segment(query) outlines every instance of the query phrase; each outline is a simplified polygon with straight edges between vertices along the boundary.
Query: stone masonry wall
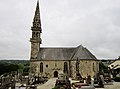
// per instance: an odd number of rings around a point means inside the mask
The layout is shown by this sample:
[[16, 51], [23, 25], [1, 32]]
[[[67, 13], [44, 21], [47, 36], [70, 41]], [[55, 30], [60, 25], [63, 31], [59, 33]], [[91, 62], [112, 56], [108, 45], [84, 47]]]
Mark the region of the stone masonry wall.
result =
[[[67, 62], [68, 66], [68, 73], [69, 71], [69, 62], [67, 61], [35, 61], [37, 62], [33, 62], [30, 64], [34, 65], [35, 68], [33, 68], [34, 70], [35, 75], [38, 76], [38, 75], [41, 76], [50, 77], [48, 78], [54, 77], [54, 72], [57, 71], [58, 73], [58, 74], [62, 71], [63, 73], [64, 67], [64, 62]], [[43, 73], [40, 73], [40, 63], [43, 63]]]
[[[31, 66], [30, 70], [31, 68], [31, 73], [32, 73], [37, 76], [43, 76], [51, 78], [54, 77], [54, 72], [57, 71], [58, 73], [58, 74], [62, 71], [63, 73], [64, 67], [64, 62], [67, 62], [68, 66], [68, 75], [69, 73], [74, 80], [76, 77], [76, 61], [70, 61], [70, 67], [69, 65], [69, 61], [37, 61], [29, 63], [31, 64], [30, 68]], [[99, 69], [99, 65], [98, 61], [92, 60], [80, 60], [79, 65], [79, 71], [80, 73], [83, 78], [87, 77], [87, 75], [90, 75], [92, 77], [98, 73]], [[40, 73], [40, 63], [43, 63], [43, 73]], [[71, 74], [70, 72], [71, 70]]]

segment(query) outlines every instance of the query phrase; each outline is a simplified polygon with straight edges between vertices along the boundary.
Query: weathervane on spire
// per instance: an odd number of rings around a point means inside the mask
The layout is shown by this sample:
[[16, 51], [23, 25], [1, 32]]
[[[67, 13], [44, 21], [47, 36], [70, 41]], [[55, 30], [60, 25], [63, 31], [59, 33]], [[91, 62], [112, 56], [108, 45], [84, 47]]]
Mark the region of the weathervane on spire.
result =
[[39, 0], [37, 0], [37, 3], [39, 3]]

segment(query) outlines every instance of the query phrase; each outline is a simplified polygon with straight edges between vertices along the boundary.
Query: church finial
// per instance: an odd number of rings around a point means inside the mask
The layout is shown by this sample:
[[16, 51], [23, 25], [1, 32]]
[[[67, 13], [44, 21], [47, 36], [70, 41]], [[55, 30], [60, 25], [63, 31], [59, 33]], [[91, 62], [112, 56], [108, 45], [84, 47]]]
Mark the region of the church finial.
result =
[[37, 4], [35, 13], [34, 20], [37, 16], [37, 19], [40, 19], [40, 15], [39, 4], [39, 0], [37, 2]]
[[39, 0], [37, 0], [37, 5], [36, 9], [39, 9]]
[[37, 0], [37, 3], [39, 3], [39, 0]]
[[35, 13], [34, 17], [33, 22], [32, 30], [36, 30], [41, 32], [41, 26], [40, 13], [39, 4], [39, 0], [37, 0], [37, 3]]

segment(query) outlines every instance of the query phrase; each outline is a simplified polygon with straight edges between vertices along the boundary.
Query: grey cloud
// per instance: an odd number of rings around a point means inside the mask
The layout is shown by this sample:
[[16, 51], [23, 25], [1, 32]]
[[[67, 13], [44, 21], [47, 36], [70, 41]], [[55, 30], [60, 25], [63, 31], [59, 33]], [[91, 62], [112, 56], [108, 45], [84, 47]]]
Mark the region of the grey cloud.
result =
[[[96, 57], [101, 58], [116, 58], [118, 57], [120, 52], [119, 49], [120, 41], [119, 43], [120, 37], [119, 35], [120, 31], [120, 4], [119, 6], [120, 1], [118, 0], [40, 0], [41, 15], [42, 27], [43, 31], [42, 36], [43, 43], [42, 46], [77, 46], [81, 44], [89, 49]], [[31, 36], [31, 32], [30, 28], [32, 24], [32, 20], [34, 15], [36, 0], [9, 0], [11, 1], [5, 0], [1, 0], [0, 3], [0, 49], [1, 53], [0, 54], [0, 58], [24, 58], [29, 59], [30, 49], [30, 44], [29, 39]]]

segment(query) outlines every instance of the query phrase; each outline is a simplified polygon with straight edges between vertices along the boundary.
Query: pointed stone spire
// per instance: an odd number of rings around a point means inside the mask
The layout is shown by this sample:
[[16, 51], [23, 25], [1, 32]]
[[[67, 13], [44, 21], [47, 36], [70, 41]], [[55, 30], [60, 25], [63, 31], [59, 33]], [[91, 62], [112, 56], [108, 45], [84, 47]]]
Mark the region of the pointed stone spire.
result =
[[31, 30], [36, 31], [40, 31], [41, 33], [41, 26], [40, 13], [39, 4], [39, 0], [37, 2], [37, 4], [36, 9], [33, 21], [33, 25], [31, 29]]
[[[39, 1], [37, 1], [37, 3], [35, 13], [33, 20], [33, 24], [31, 28], [32, 32], [32, 38], [30, 38], [31, 46], [32, 46], [31, 49], [31, 54], [33, 51], [32, 47], [33, 49], [33, 46], [35, 46], [34, 48], [38, 49], [37, 50], [36, 52], [38, 53], [39, 52], [40, 44], [42, 43], [41, 36], [41, 25], [40, 14], [39, 5]], [[35, 45], [32, 44], [36, 44], [36, 46]], [[33, 58], [33, 55], [32, 56]], [[34, 58], [35, 58], [35, 57], [34, 56]]]

